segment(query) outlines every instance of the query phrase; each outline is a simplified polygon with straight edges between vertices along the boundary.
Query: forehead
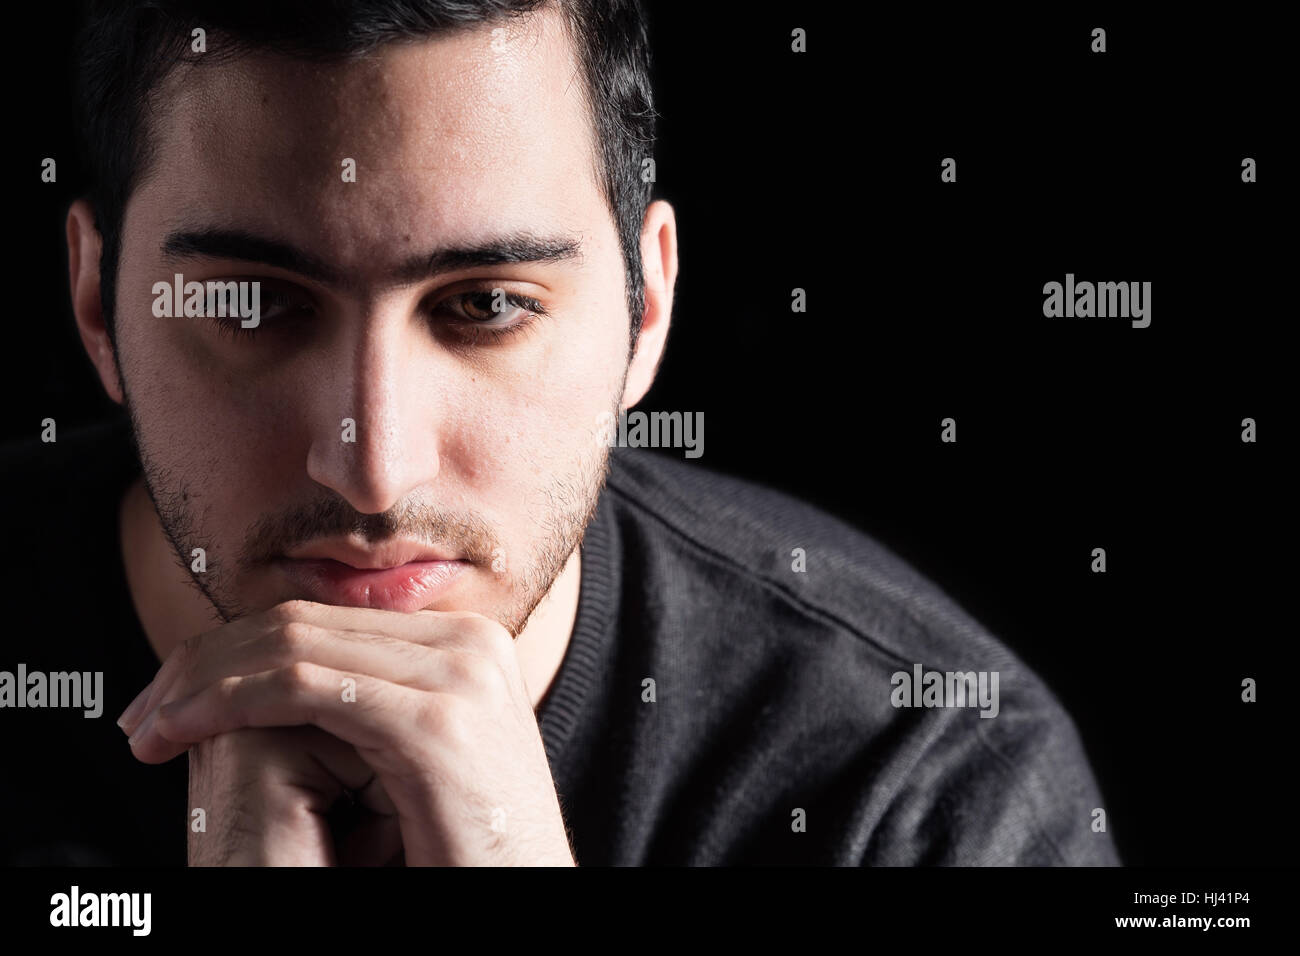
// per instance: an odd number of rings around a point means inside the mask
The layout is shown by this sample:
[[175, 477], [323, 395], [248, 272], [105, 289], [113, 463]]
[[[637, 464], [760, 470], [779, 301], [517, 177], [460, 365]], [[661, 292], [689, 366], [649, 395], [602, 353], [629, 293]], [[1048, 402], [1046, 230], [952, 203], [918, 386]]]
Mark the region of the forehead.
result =
[[[559, 15], [548, 10], [522, 19], [463, 28], [433, 37], [387, 43], [365, 56], [327, 64], [260, 52], [226, 62], [178, 67], [161, 86], [161, 109], [151, 116], [152, 164], [136, 193], [166, 228], [181, 221], [255, 229], [328, 251], [331, 261], [362, 268], [386, 248], [398, 253], [403, 242], [468, 239], [486, 230], [567, 226], [577, 231], [604, 207], [597, 180], [595, 134], [576, 52]], [[344, 181], [345, 160], [355, 161], [355, 182]]]

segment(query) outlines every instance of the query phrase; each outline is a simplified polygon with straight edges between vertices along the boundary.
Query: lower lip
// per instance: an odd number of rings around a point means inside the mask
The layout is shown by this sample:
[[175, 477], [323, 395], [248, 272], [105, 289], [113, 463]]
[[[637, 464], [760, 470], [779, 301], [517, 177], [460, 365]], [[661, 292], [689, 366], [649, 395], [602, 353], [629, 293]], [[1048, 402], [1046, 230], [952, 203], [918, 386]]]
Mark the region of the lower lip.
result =
[[425, 608], [450, 588], [470, 563], [463, 561], [418, 561], [387, 569], [358, 569], [331, 559], [286, 559], [277, 563], [298, 586], [308, 592], [316, 602], [341, 606], [383, 609], [409, 613]]

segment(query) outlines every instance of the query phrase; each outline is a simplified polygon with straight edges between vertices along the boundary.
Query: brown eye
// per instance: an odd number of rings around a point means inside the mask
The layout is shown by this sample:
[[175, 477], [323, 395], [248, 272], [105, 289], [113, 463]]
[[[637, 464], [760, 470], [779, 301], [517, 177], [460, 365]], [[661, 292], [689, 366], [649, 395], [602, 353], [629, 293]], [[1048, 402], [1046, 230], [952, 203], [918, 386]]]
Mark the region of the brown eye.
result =
[[462, 308], [467, 317], [478, 322], [489, 322], [509, 313], [511, 309], [505, 297], [486, 292], [478, 292], [465, 295], [462, 299]]
[[444, 301], [443, 306], [452, 320], [477, 327], [496, 329], [511, 328], [528, 320], [530, 314], [546, 314], [541, 305], [531, 298], [509, 293], [499, 289], [473, 291], [454, 296]]

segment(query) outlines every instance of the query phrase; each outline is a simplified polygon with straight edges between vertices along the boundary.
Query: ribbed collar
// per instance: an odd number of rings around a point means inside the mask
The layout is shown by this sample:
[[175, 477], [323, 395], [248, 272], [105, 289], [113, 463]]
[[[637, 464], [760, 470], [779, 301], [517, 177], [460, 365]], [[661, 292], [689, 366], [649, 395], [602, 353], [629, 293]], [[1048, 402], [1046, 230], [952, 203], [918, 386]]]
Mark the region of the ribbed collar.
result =
[[602, 490], [593, 519], [588, 525], [581, 546], [581, 577], [578, 607], [570, 643], [555, 679], [537, 712], [548, 759], [558, 783], [574, 757], [567, 748], [578, 726], [592, 687], [599, 682], [612, 638], [619, 597], [620, 542], [610, 500], [611, 493], [607, 488]]

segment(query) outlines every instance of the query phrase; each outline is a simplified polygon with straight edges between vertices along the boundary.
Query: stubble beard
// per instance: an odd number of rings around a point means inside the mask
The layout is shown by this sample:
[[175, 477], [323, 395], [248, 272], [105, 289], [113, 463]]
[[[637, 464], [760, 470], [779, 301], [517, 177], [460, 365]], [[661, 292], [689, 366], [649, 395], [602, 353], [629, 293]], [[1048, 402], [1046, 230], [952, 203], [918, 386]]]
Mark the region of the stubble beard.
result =
[[[231, 563], [247, 573], [270, 573], [265, 561], [265, 539], [289, 525], [300, 538], [294, 544], [339, 532], [343, 525], [377, 539], [402, 533], [412, 528], [452, 530], [477, 567], [506, 577], [510, 598], [490, 608], [469, 608], [500, 622], [516, 639], [559, 576], [575, 549], [581, 545], [587, 526], [594, 517], [609, 471], [609, 450], [601, 441], [588, 441], [572, 473], [552, 480], [539, 494], [546, 503], [536, 521], [543, 533], [521, 572], [509, 571], [510, 556], [501, 554], [491, 529], [475, 516], [458, 516], [402, 505], [380, 515], [360, 515], [335, 496], [323, 507], [306, 512], [329, 516], [316, 534], [304, 526], [302, 509], [291, 518], [263, 516], [246, 536], [240, 557]], [[131, 439], [148, 494], [188, 582], [209, 602], [223, 624], [257, 612], [239, 601], [228, 565], [207, 528], [210, 506], [200, 505], [203, 496], [177, 472], [158, 464], [141, 438], [140, 422], [123, 384], [123, 399], [130, 421]], [[202, 573], [193, 569], [194, 551], [202, 547], [207, 567]], [[506, 570], [493, 571], [493, 562], [505, 558]]]

